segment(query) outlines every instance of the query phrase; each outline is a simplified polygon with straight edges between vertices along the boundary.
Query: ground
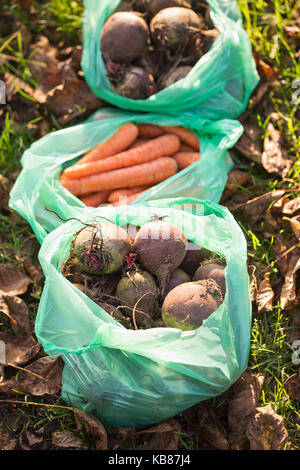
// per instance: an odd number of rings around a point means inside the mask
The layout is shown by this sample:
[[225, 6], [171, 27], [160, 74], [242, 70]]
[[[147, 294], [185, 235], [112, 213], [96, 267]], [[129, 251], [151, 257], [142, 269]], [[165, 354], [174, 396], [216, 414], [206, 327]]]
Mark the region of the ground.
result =
[[[299, 172], [300, 127], [299, 114], [300, 76], [300, 1], [282, 0], [239, 1], [245, 29], [251, 41], [261, 81], [250, 98], [247, 109], [239, 119], [246, 130], [232, 152], [234, 166], [221, 202], [231, 210], [246, 237], [248, 249], [248, 267], [251, 283], [253, 313], [250, 356], [246, 373], [221, 397], [201, 403], [168, 421], [150, 428], [144, 433], [125, 428], [110, 432], [85, 414], [73, 409], [60, 398], [61, 360], [51, 360], [39, 349], [34, 334], [34, 322], [44, 282], [36, 257], [38, 245], [28, 224], [7, 206], [9, 190], [21, 170], [20, 158], [31, 143], [51, 131], [83, 121], [101, 104], [86, 87], [80, 66], [82, 2], [78, 1], [38, 1], [22, 0], [9, 2], [1, 0], [0, 49], [0, 78], [7, 84], [7, 103], [0, 105], [0, 169], [1, 173], [0, 230], [0, 299], [0, 338], [8, 334], [13, 348], [7, 366], [0, 368], [0, 449], [56, 449], [60, 448], [111, 449], [179, 449], [183, 450], [212, 449], [300, 449], [300, 373], [295, 341], [300, 340], [299, 287], [299, 225], [300, 203]], [[48, 73], [54, 67], [55, 86], [63, 86], [50, 97]], [[63, 87], [64, 80], [74, 80], [74, 93], [70, 95]], [[64, 62], [64, 77], [55, 69], [57, 61]], [[22, 367], [29, 367], [30, 373], [22, 371]], [[79, 99], [77, 89], [84, 90]], [[38, 55], [33, 53], [38, 46]], [[46, 62], [44, 69], [39, 65]]]

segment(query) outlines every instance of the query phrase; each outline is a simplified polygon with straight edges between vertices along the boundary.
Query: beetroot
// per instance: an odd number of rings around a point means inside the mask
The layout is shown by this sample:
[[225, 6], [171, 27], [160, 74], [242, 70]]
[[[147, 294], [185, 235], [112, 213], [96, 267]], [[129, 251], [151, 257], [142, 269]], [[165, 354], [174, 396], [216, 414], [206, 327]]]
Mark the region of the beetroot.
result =
[[181, 269], [177, 268], [172, 274], [166, 286], [165, 293], [166, 295], [173, 289], [177, 286], [181, 284], [186, 282], [190, 282], [191, 280], [190, 276], [187, 274]]
[[114, 273], [120, 270], [126, 261], [126, 257], [131, 250], [131, 241], [126, 231], [112, 223], [106, 222], [102, 222], [83, 228], [77, 233], [72, 245], [72, 262], [80, 268], [84, 272], [95, 274], [109, 274]]
[[210, 279], [206, 279], [198, 282], [190, 282], [179, 285], [169, 292], [164, 301], [162, 308], [162, 318], [166, 327], [177, 328], [183, 330], [192, 330], [201, 326], [204, 320], [210, 316], [221, 304], [223, 301], [221, 290], [214, 280]]
[[117, 93], [125, 97], [138, 100], [141, 99], [145, 99], [155, 93], [155, 85], [153, 76], [148, 73], [147, 71], [140, 67], [132, 66], [126, 69], [124, 73], [120, 75], [116, 82], [112, 79], [113, 87]]
[[149, 32], [147, 24], [143, 18], [133, 12], [119, 11], [110, 16], [105, 23], [101, 33], [100, 42], [101, 40], [101, 48], [104, 59], [109, 62], [124, 63], [130, 63], [136, 59], [143, 51], [146, 48]]
[[166, 8], [173, 7], [178, 7], [191, 8], [191, 0], [147, 0], [144, 2], [146, 5], [146, 10], [149, 14], [153, 16], [161, 10]]
[[196, 271], [193, 277], [193, 281], [197, 281], [210, 278], [216, 282], [220, 288], [223, 296], [225, 296], [226, 288], [225, 278], [224, 271], [224, 267], [216, 260], [204, 260], [201, 264]]
[[162, 296], [164, 295], [166, 284], [169, 280], [172, 273], [179, 266], [183, 260], [186, 252], [186, 248], [187, 240], [185, 234], [177, 227], [157, 216], [153, 216], [151, 222], [147, 223], [141, 227], [134, 241], [133, 248], [137, 256], [138, 262], [147, 270], [153, 274], [158, 278]]
[[159, 292], [153, 276], [149, 272], [142, 270], [135, 270], [137, 271], [128, 272], [123, 275], [117, 286], [115, 295], [120, 301], [133, 308], [138, 301], [137, 310], [140, 310], [152, 316], [155, 314], [157, 306], [157, 301]]
[[192, 70], [192, 66], [180, 66], [172, 70], [165, 76], [164, 76], [160, 82], [160, 89], [163, 89], [168, 87], [172, 85], [178, 81], [186, 77], [187, 74]]
[[212, 252], [204, 248], [202, 248], [197, 244], [193, 242], [189, 241], [186, 254], [184, 259], [180, 266], [180, 268], [191, 276], [193, 276], [196, 270], [200, 264], [205, 258], [209, 258], [212, 254]]
[[202, 17], [197, 15], [192, 9], [177, 7], [161, 9], [153, 18], [150, 24], [150, 29], [153, 40], [165, 48], [175, 51], [177, 50], [183, 52], [184, 49], [192, 44], [200, 33], [200, 30], [203, 24]]

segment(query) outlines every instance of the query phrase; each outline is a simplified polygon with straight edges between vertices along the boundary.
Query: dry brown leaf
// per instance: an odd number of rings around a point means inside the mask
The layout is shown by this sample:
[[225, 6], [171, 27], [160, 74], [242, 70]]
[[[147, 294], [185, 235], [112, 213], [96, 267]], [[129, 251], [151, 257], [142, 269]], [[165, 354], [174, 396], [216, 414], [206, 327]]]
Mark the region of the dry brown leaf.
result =
[[261, 158], [263, 167], [270, 173], [276, 174], [283, 178], [287, 175], [292, 166], [292, 160], [288, 159], [288, 154], [285, 148], [283, 148], [281, 140], [282, 140], [282, 133], [275, 128], [270, 121], [267, 126], [267, 134], [264, 140], [264, 150]]
[[37, 356], [41, 349], [41, 346], [30, 334], [21, 338], [0, 332], [0, 340], [5, 343], [5, 364], [9, 363], [17, 365], [21, 365], [25, 364]]
[[273, 202], [277, 200], [284, 195], [284, 190], [276, 190], [264, 194], [248, 201], [245, 203], [239, 205], [235, 208], [235, 212], [236, 212], [246, 219], [250, 224], [254, 224], [262, 217], [263, 217], [266, 211], [271, 204]]
[[6, 73], [5, 72], [4, 77], [6, 88], [6, 94], [7, 100], [8, 102], [12, 101], [15, 97], [17, 97], [21, 99], [27, 99], [21, 94], [19, 94], [19, 90], [23, 91], [24, 92], [32, 98], [34, 95], [34, 91], [32, 87], [25, 82], [19, 78], [10, 73]]
[[294, 217], [289, 219], [287, 218], [285, 218], [285, 220], [289, 220], [292, 230], [295, 236], [300, 240], [300, 215], [298, 215]]
[[18, 436], [19, 446], [22, 450], [43, 450], [46, 448], [46, 444], [44, 440], [43, 436], [38, 436], [35, 434], [27, 430], [23, 430]]
[[148, 448], [151, 450], [178, 450], [181, 427], [179, 423], [174, 419], [170, 419], [166, 421], [153, 426], [147, 429], [142, 430], [137, 432], [136, 435], [140, 435], [142, 436], [149, 434], [153, 434]]
[[239, 170], [235, 169], [234, 169], [229, 173], [228, 177], [224, 191], [222, 195], [221, 203], [231, 196], [237, 191], [238, 191], [239, 187], [244, 185], [249, 180], [251, 176], [249, 174]]
[[0, 210], [5, 209], [3, 210], [7, 210], [9, 209], [8, 204], [9, 198], [9, 194], [13, 184], [11, 180], [4, 176], [0, 174]]
[[52, 434], [52, 444], [57, 447], [63, 448], [76, 449], [87, 449], [87, 446], [84, 445], [80, 438], [73, 433], [73, 432], [66, 430], [64, 431], [57, 431]]
[[58, 71], [59, 66], [59, 62], [56, 57], [57, 52], [56, 48], [52, 47], [47, 37], [43, 35], [38, 35], [35, 43], [30, 45], [29, 50], [30, 61], [28, 61], [28, 66], [35, 80], [40, 83], [48, 76], [54, 74]]
[[246, 435], [246, 431], [250, 420], [254, 414], [256, 409], [258, 399], [263, 385], [264, 379], [263, 374], [251, 374], [245, 372], [233, 386], [233, 397], [229, 400], [228, 416], [228, 420], [230, 431], [229, 441], [230, 449], [235, 450], [242, 450], [247, 448], [248, 442]]
[[256, 408], [254, 416], [251, 419], [247, 428], [246, 434], [250, 444], [250, 450], [283, 450], [288, 448], [288, 433], [284, 425], [283, 418], [274, 412], [272, 405], [267, 405], [269, 406]]
[[235, 147], [240, 153], [256, 163], [261, 164], [262, 145], [261, 134], [261, 130], [257, 124], [258, 123], [246, 122], [244, 124], [244, 132], [241, 137], [236, 144]]
[[17, 440], [10, 431], [5, 429], [4, 427], [0, 426], [0, 450], [6, 450], [4, 451], [11, 450], [15, 450], [16, 444], [17, 446]]
[[52, 358], [45, 356], [33, 362], [25, 368], [25, 370], [18, 371], [18, 376], [4, 381], [0, 383], [0, 393], [4, 393], [10, 395], [15, 395], [14, 389], [25, 393], [29, 393], [35, 396], [54, 395], [60, 392], [62, 371], [63, 367], [60, 358]]
[[105, 428], [97, 418], [82, 410], [76, 409], [74, 411], [74, 415], [76, 426], [78, 430], [82, 430], [84, 428], [86, 433], [95, 437], [96, 438], [95, 445], [96, 450], [107, 450], [108, 444], [107, 434]]
[[261, 78], [267, 82], [273, 80], [277, 73], [275, 69], [261, 59], [259, 55], [256, 51], [253, 51], [253, 55], [258, 69], [258, 72]]
[[288, 395], [292, 398], [296, 400], [300, 401], [300, 370], [299, 368], [297, 375], [290, 378], [287, 382], [287, 387]]
[[256, 299], [257, 307], [257, 313], [270, 312], [273, 310], [273, 306], [274, 292], [271, 286], [270, 279], [270, 273], [265, 273], [263, 281], [260, 284], [258, 288]]
[[250, 298], [252, 302], [256, 300], [257, 290], [258, 289], [256, 275], [255, 277], [256, 266], [252, 265], [248, 265], [249, 284], [250, 290]]
[[16, 335], [25, 335], [31, 332], [32, 328], [30, 324], [29, 312], [26, 303], [22, 299], [17, 296], [13, 295], [8, 295], [0, 293], [0, 310], [9, 317], [11, 322], [11, 326], [13, 330]]
[[300, 29], [299, 25], [295, 24], [291, 26], [283, 24], [283, 28], [284, 30], [287, 34], [289, 36], [297, 38], [300, 38]]
[[0, 292], [11, 295], [19, 295], [23, 294], [27, 291], [28, 285], [33, 282], [27, 275], [20, 271], [14, 268], [11, 268], [6, 265], [0, 264]]
[[296, 214], [299, 210], [300, 212], [300, 197], [297, 197], [293, 199], [288, 199], [284, 205], [282, 209], [282, 213], [287, 216]]
[[300, 267], [300, 258], [298, 253], [293, 252], [288, 259], [288, 263], [280, 296], [280, 306], [282, 310], [287, 309], [295, 306], [296, 296], [296, 274]]
[[292, 244], [284, 237], [280, 234], [276, 233], [273, 233], [271, 234], [274, 238], [273, 250], [276, 257], [277, 258], [275, 259], [280, 258], [276, 263], [277, 264], [281, 274], [283, 275], [287, 272], [289, 264], [289, 257], [290, 257], [289, 253], [286, 255], [283, 254], [288, 251], [292, 246]]
[[16, 259], [21, 262], [22, 262], [25, 269], [27, 271], [34, 283], [38, 283], [43, 277], [43, 273], [38, 259], [38, 255], [40, 247], [39, 243], [35, 237], [30, 237], [24, 241], [18, 251], [16, 255]]
[[291, 310], [288, 312], [290, 321], [289, 327], [287, 330], [287, 340], [291, 343], [292, 343], [296, 340], [300, 340], [300, 312], [298, 308], [294, 308], [296, 309]]
[[213, 409], [210, 409], [203, 404], [200, 404], [197, 409], [197, 413], [198, 415], [200, 432], [203, 439], [209, 444], [213, 447], [219, 450], [228, 450], [228, 444], [227, 435], [223, 425], [221, 421], [216, 414]]

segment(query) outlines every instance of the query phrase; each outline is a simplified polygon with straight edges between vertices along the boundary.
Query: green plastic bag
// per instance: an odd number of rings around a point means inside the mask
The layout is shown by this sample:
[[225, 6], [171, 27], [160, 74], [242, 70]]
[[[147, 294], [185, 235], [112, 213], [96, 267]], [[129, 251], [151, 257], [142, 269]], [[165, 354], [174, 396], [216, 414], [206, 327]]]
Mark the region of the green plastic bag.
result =
[[77, 217], [87, 208], [82, 202], [59, 183], [59, 176], [62, 169], [74, 163], [83, 153], [109, 138], [124, 122], [145, 122], [164, 125], [182, 125], [193, 130], [200, 139], [200, 160], [166, 180], [147, 191], [137, 198], [135, 202], [176, 196], [187, 197], [193, 197], [219, 202], [227, 180], [227, 174], [232, 165], [228, 151], [239, 138], [243, 131], [243, 127], [238, 121], [224, 120], [217, 122], [208, 121], [196, 116], [192, 113], [186, 113], [179, 117], [165, 117], [155, 114], [140, 114], [107, 108], [99, 111], [86, 122], [66, 129], [50, 133], [33, 144], [24, 154], [21, 161], [23, 168], [10, 194], [9, 205], [28, 221], [40, 242], [52, 230], [59, 226], [62, 222], [55, 214], [51, 213], [47, 209], [57, 212], [62, 218]]
[[222, 304], [198, 329], [184, 332], [174, 328], [154, 328], [143, 330], [126, 329], [64, 277], [61, 272], [62, 263], [67, 259], [74, 233], [83, 226], [77, 219], [69, 221], [50, 233], [43, 242], [39, 257], [46, 279], [36, 320], [35, 332], [46, 353], [52, 357], [61, 356], [65, 364], [62, 383], [62, 397], [65, 401], [94, 415], [112, 427], [127, 426], [143, 427], [167, 419], [199, 402], [223, 393], [239, 378], [247, 365], [249, 352], [251, 323], [251, 307], [246, 259], [246, 242], [241, 230], [231, 214], [226, 208], [215, 203], [188, 198], [177, 198], [138, 204], [133, 206], [87, 209], [82, 217], [84, 222], [91, 222], [97, 216], [105, 217], [120, 226], [127, 224], [141, 225], [149, 221], [153, 214], [167, 216], [167, 220], [181, 228], [189, 240], [217, 253], [225, 258], [226, 295]]
[[127, 110], [133, 110], [163, 113], [181, 113], [187, 110], [192, 109], [204, 118], [216, 119], [239, 116], [246, 108], [249, 97], [259, 81], [250, 41], [242, 26], [241, 14], [236, 0], [206, 0], [210, 7], [211, 17], [215, 27], [219, 30], [220, 34], [210, 50], [197, 62], [189, 74], [183, 79], [144, 100], [133, 100], [122, 96], [112, 91], [100, 49], [100, 36], [104, 23], [119, 5], [121, 0], [84, 0], [85, 9], [83, 20], [83, 52], [81, 65], [86, 81], [95, 94], [106, 102]]

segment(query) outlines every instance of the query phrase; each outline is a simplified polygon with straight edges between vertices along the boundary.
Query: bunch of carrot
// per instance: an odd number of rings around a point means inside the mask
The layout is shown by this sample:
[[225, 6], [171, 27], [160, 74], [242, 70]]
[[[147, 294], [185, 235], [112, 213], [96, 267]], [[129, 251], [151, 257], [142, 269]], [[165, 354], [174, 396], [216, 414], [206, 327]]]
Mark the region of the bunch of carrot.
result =
[[185, 168], [200, 158], [200, 144], [198, 139], [192, 131], [180, 126], [158, 126], [150, 124], [135, 124], [130, 122], [123, 125], [108, 139], [89, 151], [73, 165], [64, 170], [60, 178], [60, 182], [64, 187], [77, 196], [88, 206], [95, 207], [107, 202], [115, 205], [128, 204], [149, 188], [172, 176], [177, 172]]

